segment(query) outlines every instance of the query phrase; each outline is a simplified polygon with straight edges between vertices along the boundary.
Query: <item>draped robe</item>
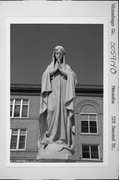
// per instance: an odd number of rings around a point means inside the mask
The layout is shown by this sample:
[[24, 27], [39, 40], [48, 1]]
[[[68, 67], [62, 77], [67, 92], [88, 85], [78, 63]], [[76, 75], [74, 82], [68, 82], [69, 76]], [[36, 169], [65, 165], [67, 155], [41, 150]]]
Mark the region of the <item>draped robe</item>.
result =
[[[66, 72], [67, 76], [66, 78], [64, 75], [57, 71], [53, 76], [50, 75], [50, 71], [51, 71], [55, 68], [55, 64], [54, 59], [49, 66], [47, 68], [43, 74], [42, 79], [41, 97], [40, 102], [40, 116], [44, 122], [45, 120], [47, 124], [47, 128], [45, 133], [46, 137], [48, 143], [57, 142], [63, 142], [70, 145], [72, 144], [72, 140], [71, 135], [72, 126], [74, 123], [74, 110], [73, 101], [75, 97], [75, 86], [76, 82], [77, 82], [75, 73], [71, 70], [70, 66], [68, 65], [63, 61], [63, 63], [60, 67]], [[68, 128], [67, 127], [68, 122], [69, 124], [70, 124]], [[69, 143], [68, 141], [69, 138]]]

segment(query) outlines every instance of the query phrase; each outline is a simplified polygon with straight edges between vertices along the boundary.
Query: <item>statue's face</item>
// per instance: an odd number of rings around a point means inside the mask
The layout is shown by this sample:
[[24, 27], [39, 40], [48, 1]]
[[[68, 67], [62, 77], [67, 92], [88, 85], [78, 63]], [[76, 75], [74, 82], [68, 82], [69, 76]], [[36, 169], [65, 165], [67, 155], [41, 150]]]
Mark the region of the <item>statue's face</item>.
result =
[[61, 61], [61, 60], [63, 56], [62, 52], [59, 50], [57, 50], [55, 54], [56, 59], [59, 61]]

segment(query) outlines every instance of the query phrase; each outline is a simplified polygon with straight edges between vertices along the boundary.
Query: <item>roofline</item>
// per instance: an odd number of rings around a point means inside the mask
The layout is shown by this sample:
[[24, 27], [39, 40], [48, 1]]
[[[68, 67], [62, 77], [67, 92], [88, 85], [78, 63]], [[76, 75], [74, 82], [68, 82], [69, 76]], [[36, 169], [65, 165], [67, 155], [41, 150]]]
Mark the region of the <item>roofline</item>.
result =
[[[10, 91], [11, 91], [11, 95], [37, 95], [35, 96], [40, 95], [41, 89], [41, 85], [39, 84], [11, 84]], [[103, 86], [101, 85], [83, 85], [77, 84], [75, 88], [76, 95], [92, 96], [103, 96]]]

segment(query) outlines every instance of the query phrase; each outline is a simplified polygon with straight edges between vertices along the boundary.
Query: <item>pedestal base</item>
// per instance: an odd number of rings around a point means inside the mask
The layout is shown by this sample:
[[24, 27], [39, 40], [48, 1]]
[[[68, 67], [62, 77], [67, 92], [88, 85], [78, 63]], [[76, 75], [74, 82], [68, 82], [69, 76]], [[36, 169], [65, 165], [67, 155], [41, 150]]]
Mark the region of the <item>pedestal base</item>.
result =
[[37, 159], [38, 161], [49, 162], [70, 162], [75, 161], [74, 154], [73, 156], [73, 152], [70, 148], [66, 147], [68, 146], [63, 144], [51, 143], [53, 144], [49, 144], [45, 147], [46, 146], [42, 145], [38, 152]]

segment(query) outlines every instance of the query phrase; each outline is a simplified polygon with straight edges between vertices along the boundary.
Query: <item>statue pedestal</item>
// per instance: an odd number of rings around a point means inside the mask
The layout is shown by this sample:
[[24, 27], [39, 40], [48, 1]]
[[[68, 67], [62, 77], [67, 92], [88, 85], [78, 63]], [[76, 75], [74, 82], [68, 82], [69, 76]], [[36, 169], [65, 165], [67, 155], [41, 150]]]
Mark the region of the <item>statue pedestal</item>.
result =
[[75, 156], [74, 158], [73, 151], [69, 148], [66, 147], [68, 146], [63, 144], [51, 143], [53, 144], [49, 144], [45, 147], [46, 146], [42, 145], [38, 152], [37, 159], [37, 160], [43, 162], [41, 161], [46, 162], [70, 162], [75, 161]]

